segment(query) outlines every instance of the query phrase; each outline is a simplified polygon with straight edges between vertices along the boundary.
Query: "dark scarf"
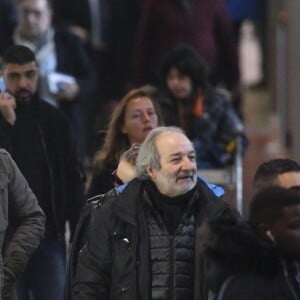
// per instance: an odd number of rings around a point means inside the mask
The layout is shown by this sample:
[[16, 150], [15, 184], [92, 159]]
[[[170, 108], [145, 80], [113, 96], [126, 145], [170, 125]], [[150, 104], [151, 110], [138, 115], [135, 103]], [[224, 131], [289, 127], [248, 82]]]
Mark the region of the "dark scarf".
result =
[[177, 228], [180, 222], [182, 216], [189, 203], [190, 200], [195, 192], [195, 188], [185, 194], [174, 197], [169, 197], [160, 193], [156, 186], [152, 181], [149, 180], [145, 182], [145, 188], [150, 198], [151, 202], [153, 206], [159, 213], [169, 233], [173, 234]]

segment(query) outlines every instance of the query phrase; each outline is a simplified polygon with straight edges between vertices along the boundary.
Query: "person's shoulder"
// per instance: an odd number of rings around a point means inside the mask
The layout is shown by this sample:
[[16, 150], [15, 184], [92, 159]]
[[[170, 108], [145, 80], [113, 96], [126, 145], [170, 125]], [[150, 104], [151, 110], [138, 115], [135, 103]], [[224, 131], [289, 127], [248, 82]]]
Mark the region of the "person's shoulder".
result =
[[12, 159], [9, 153], [4, 148], [0, 148], [0, 169], [1, 167], [4, 168], [6, 171], [8, 164], [9, 166], [10, 162]]
[[3, 157], [8, 157], [9, 155], [9, 153], [7, 152], [8, 151], [3, 148], [0, 148], [0, 156]]
[[206, 215], [210, 217], [216, 216], [236, 214], [226, 201], [225, 202], [223, 197], [225, 193], [224, 189], [215, 185], [207, 183], [205, 180], [198, 178], [197, 188], [199, 193], [199, 199], [203, 209], [205, 209]]
[[40, 109], [51, 113], [55, 113], [59, 112], [59, 109], [48, 103], [43, 99], [39, 97], [38, 98], [38, 105], [40, 108]]
[[224, 196], [225, 192], [224, 188], [215, 184], [211, 183], [210, 183], [205, 179], [201, 176], [197, 176], [198, 181], [199, 181], [211, 191], [216, 197], [220, 197]]
[[87, 201], [87, 207], [97, 213], [97, 210], [100, 214], [102, 210], [106, 208], [110, 209], [113, 202], [119, 197], [120, 193], [116, 188], [110, 189], [107, 193], [99, 194], [89, 198]]
[[91, 217], [92, 231], [97, 233], [102, 226], [108, 228], [112, 228], [116, 220], [116, 216], [115, 212], [114, 207], [115, 202], [119, 200], [119, 193], [115, 188], [104, 194], [100, 194], [89, 199], [88, 198], [87, 204], [84, 209], [84, 214], [85, 218]]
[[6, 167], [11, 161], [13, 161], [13, 160], [10, 154], [6, 149], [2, 148], [0, 148], [0, 164], [5, 164]]
[[223, 103], [225, 105], [231, 102], [231, 93], [227, 90], [223, 88], [212, 88], [211, 91], [211, 93], [213, 97], [215, 100], [216, 101]]
[[133, 194], [140, 193], [144, 186], [144, 181], [138, 178], [135, 178], [133, 179], [127, 183], [123, 185], [121, 185], [118, 189], [118, 190], [120, 194], [124, 194], [129, 195], [129, 196]]
[[41, 115], [40, 117], [42, 118], [46, 115], [47, 115], [51, 118], [60, 123], [64, 123], [69, 124], [69, 121], [66, 115], [59, 109], [51, 105], [42, 99], [40, 99], [39, 103], [40, 107]]
[[232, 276], [228, 279], [228, 283], [225, 292], [224, 290], [224, 295], [225, 295], [224, 299], [242, 299], [246, 300], [255, 299], [272, 299], [272, 294], [274, 297], [274, 299], [285, 299], [283, 298], [277, 298], [280, 293], [284, 292], [279, 289], [281, 285], [277, 279], [279, 278], [269, 278], [262, 276], [258, 274], [250, 273], [246, 273], [242, 274], [237, 274]]
[[207, 197], [211, 198], [218, 199], [223, 197], [225, 193], [225, 190], [220, 186], [210, 183], [200, 176], [197, 176], [197, 189], [202, 192], [200, 193], [203, 194], [203, 192], [206, 196]]
[[70, 44], [75, 44], [82, 45], [82, 43], [79, 37], [77, 36], [69, 30], [65, 28], [58, 27], [56, 28], [55, 29], [55, 33], [54, 38], [57, 42], [62, 43], [65, 45]]

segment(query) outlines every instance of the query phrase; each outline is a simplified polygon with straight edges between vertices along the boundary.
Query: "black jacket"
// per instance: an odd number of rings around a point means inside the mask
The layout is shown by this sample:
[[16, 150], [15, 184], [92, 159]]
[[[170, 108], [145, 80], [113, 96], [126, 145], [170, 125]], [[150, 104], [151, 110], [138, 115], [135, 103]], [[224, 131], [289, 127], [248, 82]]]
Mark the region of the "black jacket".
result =
[[246, 300], [250, 299], [279, 300], [295, 300], [300, 298], [300, 291], [295, 279], [296, 274], [292, 274], [293, 262], [283, 256], [277, 246], [270, 241], [262, 239], [247, 222], [230, 218], [217, 218], [210, 221], [207, 228], [203, 230], [205, 238], [202, 242], [206, 254], [214, 267], [208, 275], [208, 280], [210, 288], [217, 294], [216, 300]]
[[[70, 126], [68, 120], [60, 111], [41, 100], [36, 96], [32, 100], [34, 103], [34, 115], [39, 133], [40, 140], [42, 145], [49, 174], [51, 191], [51, 208], [54, 215], [54, 224], [58, 238], [64, 238], [66, 220], [69, 220], [72, 233], [75, 228], [80, 214], [81, 209], [84, 203], [82, 174], [81, 173], [77, 159], [74, 139], [72, 138]], [[8, 150], [10, 153], [14, 153], [12, 142], [12, 137], [14, 133], [14, 127], [8, 123], [0, 115], [0, 146]], [[30, 143], [21, 146], [24, 147], [31, 147]]]
[[[145, 204], [144, 183], [137, 178], [130, 183], [121, 194], [110, 194], [93, 216], [88, 240], [80, 252], [74, 281], [72, 285], [73, 299], [79, 300], [106, 299], [139, 300], [150, 299], [151, 291], [150, 292], [149, 239], [147, 232], [147, 221], [144, 214]], [[195, 202], [197, 222], [195, 250], [199, 249], [199, 242], [198, 229], [201, 223], [208, 217], [233, 213], [228, 205], [214, 195], [212, 191], [199, 179], [195, 197]], [[207, 299], [207, 287], [203, 279], [206, 268], [206, 264], [200, 255], [195, 257], [194, 299], [201, 300]]]
[[114, 177], [113, 172], [117, 167], [117, 163], [116, 165], [110, 164], [108, 164], [105, 168], [100, 171], [95, 168], [93, 174], [89, 187], [87, 191], [87, 198], [90, 198], [100, 194], [104, 194], [110, 190], [114, 188]]

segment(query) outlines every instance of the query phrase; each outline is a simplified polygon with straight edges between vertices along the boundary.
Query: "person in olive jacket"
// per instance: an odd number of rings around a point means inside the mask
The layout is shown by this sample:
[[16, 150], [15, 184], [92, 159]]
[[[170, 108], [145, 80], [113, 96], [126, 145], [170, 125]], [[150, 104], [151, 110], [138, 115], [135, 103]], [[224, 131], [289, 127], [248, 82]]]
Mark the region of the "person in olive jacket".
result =
[[0, 250], [0, 276], [5, 279], [0, 283], [1, 294], [0, 299], [7, 300], [13, 299], [14, 287], [15, 282], [23, 272], [32, 253], [38, 246], [44, 234], [46, 218], [42, 210], [38, 204], [36, 197], [30, 188], [26, 180], [9, 154], [4, 149], [0, 149]]
[[159, 300], [180, 299], [203, 300], [208, 299], [208, 292], [204, 277], [207, 266], [201, 255], [195, 255], [198, 251], [200, 236], [199, 229], [204, 220], [212, 216], [235, 214], [231, 208], [218, 197], [214, 193], [203, 181], [197, 178], [195, 150], [191, 142], [180, 128], [174, 127], [158, 127], [150, 132], [140, 148], [137, 160], [137, 169], [138, 177], [130, 182], [121, 193], [110, 193], [102, 203], [98, 211], [93, 213], [87, 241], [79, 252], [74, 280], [72, 284], [73, 300], [120, 299], [136, 300], [147, 299]]

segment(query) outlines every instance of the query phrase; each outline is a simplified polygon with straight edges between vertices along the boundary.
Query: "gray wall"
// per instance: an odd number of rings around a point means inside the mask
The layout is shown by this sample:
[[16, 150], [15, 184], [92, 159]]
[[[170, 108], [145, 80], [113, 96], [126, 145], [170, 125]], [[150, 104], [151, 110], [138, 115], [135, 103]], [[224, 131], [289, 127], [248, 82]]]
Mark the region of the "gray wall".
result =
[[274, 100], [274, 107], [280, 119], [280, 140], [283, 145], [289, 145], [289, 151], [291, 158], [295, 159], [300, 162], [300, 70], [300, 0], [268, 0], [268, 20], [269, 32], [268, 39], [270, 52], [269, 59], [269, 67], [271, 95]]

